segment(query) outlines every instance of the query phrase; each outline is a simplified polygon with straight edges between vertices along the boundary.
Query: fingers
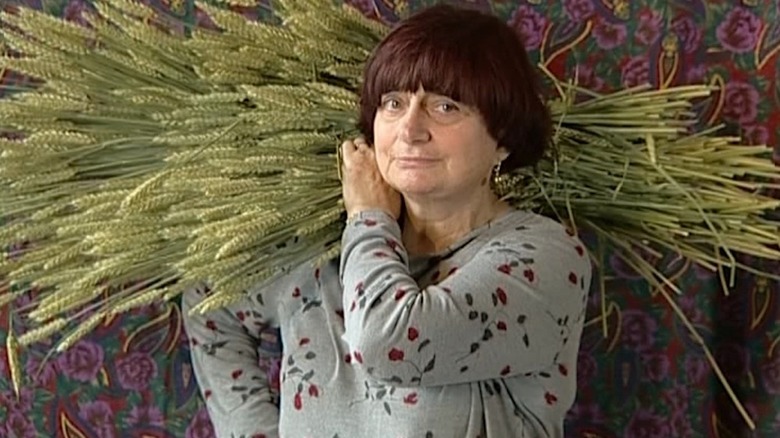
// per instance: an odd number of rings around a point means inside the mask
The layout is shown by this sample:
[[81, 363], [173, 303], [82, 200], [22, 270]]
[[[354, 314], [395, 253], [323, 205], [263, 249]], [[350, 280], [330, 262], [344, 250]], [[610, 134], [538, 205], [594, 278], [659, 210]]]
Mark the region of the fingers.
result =
[[354, 164], [354, 154], [359, 151], [364, 151], [368, 149], [368, 144], [364, 137], [358, 137], [353, 140], [347, 140], [341, 143], [337, 150], [337, 163], [338, 177], [340, 181], [343, 181], [345, 172], [348, 165]]
[[364, 137], [359, 137], [353, 140], [347, 140], [342, 143], [339, 149], [341, 155], [341, 159], [345, 162], [351, 163], [351, 159], [354, 157], [355, 153], [359, 153], [366, 152], [370, 151], [370, 147]]

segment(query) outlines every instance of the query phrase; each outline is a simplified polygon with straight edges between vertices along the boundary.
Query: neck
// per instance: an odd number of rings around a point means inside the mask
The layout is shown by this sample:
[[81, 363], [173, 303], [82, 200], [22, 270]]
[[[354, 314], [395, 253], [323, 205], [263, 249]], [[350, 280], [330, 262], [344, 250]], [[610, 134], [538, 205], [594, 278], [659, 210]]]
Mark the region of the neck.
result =
[[507, 204], [501, 201], [491, 192], [489, 196], [482, 196], [472, 200], [465, 200], [461, 197], [455, 202], [437, 201], [404, 197], [405, 213], [402, 232], [404, 245], [410, 254], [429, 254], [442, 251], [476, 228], [499, 216], [510, 208]]

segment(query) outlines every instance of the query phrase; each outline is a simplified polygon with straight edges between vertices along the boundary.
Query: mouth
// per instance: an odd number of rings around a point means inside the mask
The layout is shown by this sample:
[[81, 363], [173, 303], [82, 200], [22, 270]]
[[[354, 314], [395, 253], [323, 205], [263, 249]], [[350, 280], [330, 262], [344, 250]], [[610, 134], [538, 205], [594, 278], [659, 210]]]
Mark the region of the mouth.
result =
[[434, 158], [422, 157], [397, 157], [396, 160], [402, 162], [413, 162], [426, 163], [430, 163], [438, 161], [438, 160]]
[[406, 168], [410, 168], [429, 167], [435, 165], [439, 160], [433, 158], [419, 157], [397, 157], [396, 161], [400, 167]]

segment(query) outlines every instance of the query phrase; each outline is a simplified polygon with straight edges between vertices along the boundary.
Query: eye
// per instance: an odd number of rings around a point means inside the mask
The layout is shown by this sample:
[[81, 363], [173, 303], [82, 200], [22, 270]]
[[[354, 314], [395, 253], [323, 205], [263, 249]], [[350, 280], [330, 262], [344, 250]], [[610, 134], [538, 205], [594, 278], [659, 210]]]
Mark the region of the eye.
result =
[[440, 114], [451, 114], [459, 112], [461, 109], [460, 105], [455, 101], [446, 97], [442, 96], [438, 96], [428, 102], [428, 107], [434, 112]]
[[447, 113], [457, 111], [459, 110], [459, 107], [453, 103], [449, 102], [443, 102], [438, 105], [439, 110], [442, 112]]
[[398, 97], [394, 96], [387, 96], [382, 98], [380, 105], [381, 109], [387, 111], [396, 111], [402, 107], [402, 102]]

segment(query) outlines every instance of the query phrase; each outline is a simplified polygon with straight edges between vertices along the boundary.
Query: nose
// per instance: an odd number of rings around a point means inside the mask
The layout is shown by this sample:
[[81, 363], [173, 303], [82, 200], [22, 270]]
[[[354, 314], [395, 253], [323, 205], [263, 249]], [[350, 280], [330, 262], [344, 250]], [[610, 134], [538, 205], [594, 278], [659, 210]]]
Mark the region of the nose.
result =
[[403, 141], [409, 144], [414, 144], [427, 142], [430, 138], [430, 133], [428, 123], [428, 114], [419, 102], [413, 101], [403, 119], [401, 129], [401, 136]]

